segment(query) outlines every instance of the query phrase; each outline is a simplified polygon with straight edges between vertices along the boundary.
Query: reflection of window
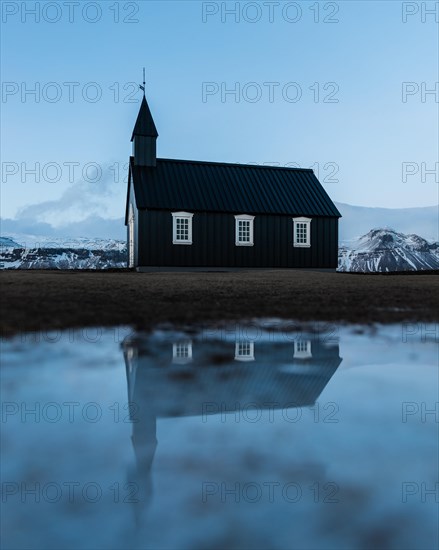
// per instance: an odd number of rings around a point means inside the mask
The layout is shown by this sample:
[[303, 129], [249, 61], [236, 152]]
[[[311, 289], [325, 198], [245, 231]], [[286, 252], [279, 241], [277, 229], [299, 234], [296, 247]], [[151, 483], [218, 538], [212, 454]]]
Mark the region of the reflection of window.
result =
[[191, 361], [192, 357], [192, 342], [178, 342], [173, 344], [173, 363], [185, 363]]
[[293, 218], [294, 231], [293, 236], [293, 243], [294, 247], [310, 247], [311, 245], [310, 235], [311, 227], [311, 218], [300, 217], [298, 218]]
[[253, 246], [253, 228], [254, 216], [244, 215], [235, 215], [235, 242], [236, 246]]
[[254, 361], [254, 342], [241, 341], [243, 342], [237, 342], [235, 346], [235, 360], [244, 361]]
[[172, 213], [173, 221], [173, 244], [183, 244], [192, 245], [192, 222], [193, 214], [185, 212], [178, 212]]
[[312, 357], [311, 348], [311, 341], [309, 340], [299, 340], [295, 342], [294, 343], [294, 358], [301, 359], [310, 358]]
[[128, 364], [129, 372], [132, 373], [134, 366], [136, 363], [135, 359], [137, 358], [137, 352], [135, 347], [129, 344], [126, 348], [126, 359]]
[[127, 358], [130, 362], [133, 359], [134, 355], [134, 349], [133, 347], [129, 347], [127, 350]]

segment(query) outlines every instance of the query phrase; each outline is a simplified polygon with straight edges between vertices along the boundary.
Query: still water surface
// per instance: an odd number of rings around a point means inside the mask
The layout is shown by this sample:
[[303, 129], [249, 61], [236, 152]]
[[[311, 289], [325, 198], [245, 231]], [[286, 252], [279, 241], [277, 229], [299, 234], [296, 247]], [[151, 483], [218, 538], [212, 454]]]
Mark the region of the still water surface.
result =
[[176, 331], [170, 327], [147, 333], [135, 333], [124, 327], [22, 335], [2, 342], [2, 547], [7, 548], [52, 549], [188, 548], [339, 549], [432, 549], [438, 547], [438, 345], [434, 327], [420, 324], [369, 328], [316, 324], [304, 328], [292, 323], [266, 321]]

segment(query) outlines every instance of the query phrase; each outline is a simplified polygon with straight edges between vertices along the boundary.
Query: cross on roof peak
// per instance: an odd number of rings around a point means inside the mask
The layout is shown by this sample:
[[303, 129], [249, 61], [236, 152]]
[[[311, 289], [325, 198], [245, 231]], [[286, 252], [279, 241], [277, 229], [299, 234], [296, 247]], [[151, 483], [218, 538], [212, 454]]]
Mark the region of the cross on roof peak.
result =
[[145, 83], [146, 85], [145, 78], [145, 68], [143, 68], [143, 86], [141, 85], [139, 85], [139, 88], [143, 91], [144, 97], [145, 95]]

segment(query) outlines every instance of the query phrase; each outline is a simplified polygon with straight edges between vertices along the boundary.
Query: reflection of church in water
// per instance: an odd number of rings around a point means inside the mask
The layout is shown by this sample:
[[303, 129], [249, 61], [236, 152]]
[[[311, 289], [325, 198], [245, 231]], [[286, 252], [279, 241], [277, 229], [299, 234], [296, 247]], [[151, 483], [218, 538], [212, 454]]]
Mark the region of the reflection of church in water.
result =
[[234, 413], [249, 407], [261, 409], [282, 409], [313, 406], [321, 393], [341, 363], [338, 342], [325, 343], [323, 335], [283, 335], [271, 341], [230, 338], [214, 339], [196, 333], [192, 336], [162, 333], [158, 335], [139, 335], [125, 339], [122, 345], [126, 367], [128, 391], [128, 401], [132, 403], [132, 442], [136, 459], [136, 470], [133, 474], [138, 484], [142, 502], [140, 508], [148, 502], [152, 493], [151, 469], [157, 444], [156, 433], [156, 419], [198, 415], [205, 423], [207, 414]]

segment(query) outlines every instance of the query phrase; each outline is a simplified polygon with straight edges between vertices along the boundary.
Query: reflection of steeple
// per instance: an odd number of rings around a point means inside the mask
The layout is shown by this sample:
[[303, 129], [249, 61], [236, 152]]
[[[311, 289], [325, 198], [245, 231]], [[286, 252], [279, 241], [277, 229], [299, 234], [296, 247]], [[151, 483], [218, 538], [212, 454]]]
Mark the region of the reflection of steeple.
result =
[[135, 504], [135, 514], [137, 523], [139, 524], [142, 510], [148, 505], [152, 497], [153, 491], [151, 470], [157, 445], [156, 432], [156, 418], [154, 414], [147, 410], [142, 411], [139, 409], [137, 423], [134, 419], [133, 426], [132, 443], [136, 459], [136, 468], [132, 470], [129, 481], [136, 483], [136, 487], [137, 491], [136, 496], [139, 502]]
[[311, 336], [307, 339], [280, 341], [229, 341], [201, 338], [167, 338], [144, 335], [126, 339], [122, 344], [126, 366], [128, 393], [128, 398], [132, 405], [132, 442], [136, 459], [136, 471], [131, 478], [136, 480], [140, 502], [136, 507], [137, 519], [152, 497], [151, 469], [157, 445], [156, 432], [156, 419], [161, 417], [200, 416], [223, 410], [230, 412], [244, 409], [249, 403], [256, 404], [262, 409], [269, 408], [279, 409], [310, 406], [314, 404], [342, 361], [340, 357], [338, 344], [327, 345]]
[[157, 445], [156, 430], [156, 417], [154, 411], [142, 400], [136, 400], [136, 378], [138, 366], [137, 355], [137, 351], [135, 345], [127, 345], [124, 349], [124, 357], [126, 366], [130, 420], [132, 424], [132, 434], [131, 438], [136, 461], [136, 467], [130, 470], [128, 481], [136, 484], [136, 498], [138, 502], [134, 504], [136, 521], [139, 526], [142, 511], [149, 503], [152, 497], [153, 489], [151, 475], [151, 469]]

